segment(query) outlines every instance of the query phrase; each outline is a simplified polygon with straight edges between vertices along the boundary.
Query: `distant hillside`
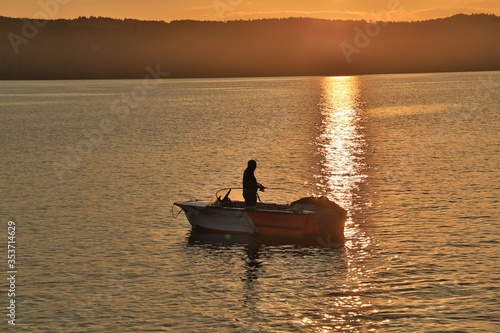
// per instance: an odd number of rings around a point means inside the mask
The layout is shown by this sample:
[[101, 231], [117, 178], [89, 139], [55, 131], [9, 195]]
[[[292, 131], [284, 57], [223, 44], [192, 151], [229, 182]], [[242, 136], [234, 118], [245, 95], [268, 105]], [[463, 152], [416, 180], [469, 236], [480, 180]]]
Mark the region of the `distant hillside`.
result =
[[369, 23], [365, 21], [335, 21], [300, 18], [221, 22], [175, 21], [171, 23], [100, 18], [83, 18], [68, 20], [37, 21], [0, 17], [0, 79], [79, 79], [102, 78], [143, 78], [147, 73], [145, 68], [159, 65], [162, 71], [170, 73], [169, 77], [204, 77], [326, 75], [416, 72], [500, 70], [500, 16], [482, 15], [459, 15], [443, 19], [409, 23], [391, 22]]

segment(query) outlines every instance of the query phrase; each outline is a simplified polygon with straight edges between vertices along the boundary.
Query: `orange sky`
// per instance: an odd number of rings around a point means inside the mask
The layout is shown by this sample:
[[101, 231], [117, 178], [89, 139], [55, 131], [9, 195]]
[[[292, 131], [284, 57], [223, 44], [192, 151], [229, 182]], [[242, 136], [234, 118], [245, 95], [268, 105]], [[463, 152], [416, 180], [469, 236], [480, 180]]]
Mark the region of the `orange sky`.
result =
[[0, 11], [0, 16], [23, 17], [74, 18], [80, 16], [100, 16], [118, 18], [134, 18], [144, 20], [158, 20], [169, 21], [183, 19], [208, 20], [223, 20], [292, 17], [310, 17], [332, 19], [361, 19], [372, 20], [381, 19], [399, 21], [423, 20], [427, 19], [450, 16], [459, 13], [492, 13], [500, 16], [500, 0], [337, 0], [209, 0], [67, 0], [2, 0]]

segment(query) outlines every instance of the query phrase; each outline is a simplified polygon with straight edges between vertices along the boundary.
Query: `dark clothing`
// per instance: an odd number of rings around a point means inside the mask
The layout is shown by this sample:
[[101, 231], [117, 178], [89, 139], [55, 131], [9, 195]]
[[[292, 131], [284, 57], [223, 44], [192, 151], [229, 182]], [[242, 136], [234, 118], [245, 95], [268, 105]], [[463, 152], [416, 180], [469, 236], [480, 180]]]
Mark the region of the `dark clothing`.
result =
[[245, 206], [255, 206], [257, 203], [257, 196], [258, 184], [254, 174], [255, 169], [251, 168], [247, 168], [244, 172], [243, 177], [243, 196], [245, 200]]
[[258, 184], [255, 176], [254, 175], [254, 169], [247, 168], [244, 172], [243, 177], [243, 189], [246, 190], [251, 191], [254, 193], [256, 193], [258, 189]]
[[245, 207], [249, 207], [256, 206], [257, 204], [257, 195], [258, 194], [247, 191], [243, 191], [243, 195], [245, 202]]

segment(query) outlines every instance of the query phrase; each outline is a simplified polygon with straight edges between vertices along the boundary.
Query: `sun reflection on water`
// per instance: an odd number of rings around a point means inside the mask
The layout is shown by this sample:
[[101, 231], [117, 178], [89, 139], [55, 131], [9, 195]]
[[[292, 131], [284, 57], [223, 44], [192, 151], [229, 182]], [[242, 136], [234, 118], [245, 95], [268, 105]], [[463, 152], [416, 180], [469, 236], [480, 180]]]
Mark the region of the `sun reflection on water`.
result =
[[322, 118], [318, 140], [320, 164], [320, 171], [317, 177], [317, 187], [321, 194], [330, 197], [351, 212], [356, 209], [355, 196], [359, 189], [360, 184], [366, 176], [363, 173], [364, 164], [363, 157], [364, 138], [361, 132], [361, 118], [358, 111], [362, 108], [362, 103], [360, 98], [357, 77], [327, 77], [322, 82], [322, 93], [319, 105]]
[[370, 320], [365, 320], [376, 313], [371, 301], [363, 295], [374, 287], [369, 281], [374, 272], [369, 266], [371, 238], [366, 234], [360, 225], [362, 219], [358, 213], [367, 203], [363, 191], [363, 185], [366, 181], [366, 168], [364, 159], [366, 148], [365, 138], [363, 132], [363, 122], [362, 113], [364, 106], [358, 77], [328, 77], [321, 80], [321, 95], [319, 103], [320, 116], [319, 131], [316, 141], [318, 162], [316, 177], [316, 195], [324, 195], [335, 201], [348, 211], [348, 218], [346, 222], [346, 252], [347, 276], [339, 294], [335, 298], [328, 301], [328, 305], [324, 310], [324, 317], [312, 326], [325, 325], [346, 331], [356, 331], [355, 327], [371, 327]]

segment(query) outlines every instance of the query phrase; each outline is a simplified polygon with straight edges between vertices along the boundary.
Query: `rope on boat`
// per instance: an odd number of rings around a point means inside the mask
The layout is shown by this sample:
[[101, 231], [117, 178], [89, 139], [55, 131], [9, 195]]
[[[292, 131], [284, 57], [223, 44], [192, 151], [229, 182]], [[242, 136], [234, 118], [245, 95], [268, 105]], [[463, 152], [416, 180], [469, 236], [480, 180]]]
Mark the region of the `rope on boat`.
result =
[[172, 217], [176, 218], [182, 213], [182, 209], [181, 209], [176, 213], [174, 213], [174, 208], [175, 204], [172, 204], [171, 210], [172, 214]]

